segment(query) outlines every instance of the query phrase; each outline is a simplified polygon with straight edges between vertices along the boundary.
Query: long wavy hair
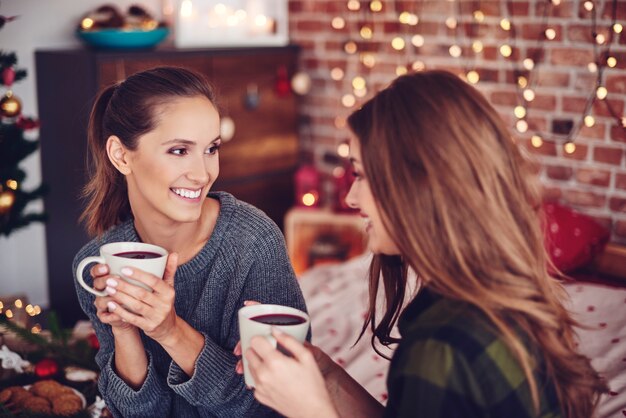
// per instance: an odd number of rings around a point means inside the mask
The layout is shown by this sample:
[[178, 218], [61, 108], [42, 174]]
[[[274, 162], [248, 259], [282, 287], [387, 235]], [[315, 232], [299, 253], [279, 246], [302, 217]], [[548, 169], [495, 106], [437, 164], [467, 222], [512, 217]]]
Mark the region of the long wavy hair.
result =
[[[533, 373], [533, 366], [539, 359], [545, 366], [547, 375], [554, 383], [564, 414], [571, 418], [591, 418], [600, 393], [606, 391], [605, 384], [591, 366], [589, 359], [577, 352], [572, 326], [577, 325], [561, 303], [565, 295], [559, 283], [548, 275], [548, 258], [544, 248], [539, 214], [540, 192], [531, 164], [523, 155], [497, 113], [479, 92], [456, 76], [445, 71], [431, 71], [401, 76], [348, 118], [348, 123], [360, 144], [364, 171], [386, 228], [400, 250], [401, 256], [375, 255], [370, 268], [370, 307], [361, 335], [369, 328], [373, 331], [372, 344], [378, 339], [384, 346], [399, 342], [390, 333], [401, 312], [407, 283], [407, 269], [412, 268], [429, 288], [444, 297], [468, 303], [480, 310], [501, 334], [527, 377], [535, 408], [539, 408], [538, 383]], [[376, 303], [381, 277], [384, 290], [385, 309], [380, 320], [377, 315]]]
[[157, 67], [130, 76], [124, 81], [104, 88], [96, 99], [91, 112], [88, 128], [88, 146], [89, 150], [87, 164], [89, 180], [81, 192], [86, 205], [79, 220], [85, 224], [88, 234], [92, 236], [101, 234], [111, 227], [117, 225], [132, 216], [125, 177], [117, 170], [109, 160], [106, 149], [108, 137], [116, 135], [127, 149], [133, 150], [137, 148], [139, 137], [155, 129], [158, 119], [158, 111], [160, 106], [173, 99], [203, 96], [217, 107], [214, 91], [205, 78], [200, 74], [189, 69], [174, 67]]

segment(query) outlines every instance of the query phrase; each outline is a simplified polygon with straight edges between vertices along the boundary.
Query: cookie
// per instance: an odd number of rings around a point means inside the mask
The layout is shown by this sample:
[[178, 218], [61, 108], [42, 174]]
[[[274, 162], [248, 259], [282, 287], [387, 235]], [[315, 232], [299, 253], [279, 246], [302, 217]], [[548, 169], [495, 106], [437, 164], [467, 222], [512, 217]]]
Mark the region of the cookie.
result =
[[30, 391], [34, 394], [42, 397], [48, 399], [48, 400], [57, 395], [63, 386], [55, 381], [51, 380], [43, 380], [35, 383], [31, 386]]
[[77, 395], [72, 393], [73, 394], [64, 394], [52, 400], [52, 409], [53, 413], [60, 415], [66, 416], [75, 414], [83, 409], [82, 400]]
[[12, 394], [12, 390], [11, 387], [10, 387], [0, 391], [0, 403], [5, 404], [9, 402], [11, 398]]
[[52, 406], [50, 402], [46, 399], [42, 397], [34, 396], [28, 400], [28, 402], [24, 407], [25, 410], [29, 410], [33, 412], [50, 414], [52, 411]]

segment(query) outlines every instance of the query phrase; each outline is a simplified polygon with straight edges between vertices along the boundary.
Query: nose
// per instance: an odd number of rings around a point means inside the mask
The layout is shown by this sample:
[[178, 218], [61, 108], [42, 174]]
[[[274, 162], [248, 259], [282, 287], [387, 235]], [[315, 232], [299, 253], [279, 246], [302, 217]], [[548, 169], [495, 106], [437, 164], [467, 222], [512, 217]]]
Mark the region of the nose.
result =
[[349, 208], [356, 209], [358, 208], [357, 191], [357, 183], [355, 180], [351, 185], [349, 190], [347, 194], [346, 193], [345, 201]]
[[187, 176], [190, 180], [200, 184], [204, 184], [208, 183], [209, 179], [209, 174], [208, 165], [209, 163], [204, 156], [200, 156], [193, 159]]

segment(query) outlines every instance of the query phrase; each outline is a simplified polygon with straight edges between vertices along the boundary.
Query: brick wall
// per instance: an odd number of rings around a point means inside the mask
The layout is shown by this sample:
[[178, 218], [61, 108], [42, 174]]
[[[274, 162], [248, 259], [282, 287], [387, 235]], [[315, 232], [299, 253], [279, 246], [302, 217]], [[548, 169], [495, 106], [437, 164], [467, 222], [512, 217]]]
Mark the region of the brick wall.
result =
[[[613, 230], [612, 241], [626, 243], [626, 131], [622, 124], [626, 99], [626, 27], [620, 35], [612, 31], [614, 0], [595, 1], [593, 11], [588, 11], [583, 1], [486, 1], [446, 0], [382, 1], [382, 11], [371, 11], [371, 1], [357, 1], [359, 11], [349, 10], [347, 1], [307, 0], [289, 0], [290, 38], [302, 47], [301, 68], [312, 78], [312, 89], [302, 99], [302, 147], [314, 156], [317, 165], [324, 170], [330, 169], [328, 156], [336, 155], [338, 145], [348, 139], [344, 118], [364, 100], [394, 78], [402, 69], [441, 68], [467, 75], [468, 71], [475, 70], [480, 79], [476, 84], [500, 113], [519, 142], [537, 157], [547, 198], [554, 199], [592, 216]], [[595, 124], [589, 128], [582, 123], [586, 102], [596, 89], [597, 73], [590, 72], [589, 65], [598, 56], [606, 63], [607, 45], [617, 64], [613, 67], [601, 66], [603, 84], [609, 91], [605, 100], [595, 100], [589, 114], [595, 118]], [[535, 99], [527, 103], [520, 97], [519, 75], [526, 77], [528, 85], [535, 93]], [[365, 77], [367, 93], [363, 98], [354, 95], [352, 80], [359, 75]], [[615, 2], [617, 22], [626, 26], [626, 0]], [[524, 132], [519, 132], [515, 107], [522, 105], [527, 111], [523, 118], [529, 128]], [[417, 25], [399, 23], [398, 15], [405, 10], [419, 18]], [[593, 13], [596, 17], [596, 33], [612, 41], [594, 47]], [[405, 41], [405, 48], [396, 51], [390, 44], [396, 36]], [[345, 51], [345, 43], [352, 40], [356, 42], [358, 53], [350, 54]], [[360, 28], [365, 25], [373, 29], [371, 39], [360, 37]], [[357, 101], [349, 108], [341, 101], [345, 94], [352, 94]], [[534, 57], [534, 67], [529, 71], [522, 65], [524, 58]], [[345, 76], [337, 81], [331, 77], [331, 70], [340, 68]], [[511, 55], [506, 59], [499, 48], [505, 44], [511, 46]], [[455, 58], [449, 51], [454, 44], [460, 47], [461, 55]], [[346, 25], [335, 28], [332, 23], [334, 17], [341, 17]], [[576, 147], [572, 153], [566, 153], [564, 145], [572, 140]], [[544, 33], [547, 28], [554, 28], [554, 39], [546, 40]], [[501, 25], [502, 18], [508, 19], [513, 29], [504, 30]], [[377, 63], [370, 68], [362, 62], [373, 57]], [[614, 116], [605, 104], [609, 101]], [[569, 138], [567, 132], [578, 132]]]

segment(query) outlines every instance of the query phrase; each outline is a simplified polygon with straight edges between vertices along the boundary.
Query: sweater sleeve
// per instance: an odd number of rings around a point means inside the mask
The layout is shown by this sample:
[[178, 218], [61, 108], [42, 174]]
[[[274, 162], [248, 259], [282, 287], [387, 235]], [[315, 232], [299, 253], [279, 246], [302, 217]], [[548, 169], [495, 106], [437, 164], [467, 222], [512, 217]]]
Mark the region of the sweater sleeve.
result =
[[[98, 381], [98, 387], [108, 407], [115, 417], [146, 417], [155, 418], [168, 416], [172, 399], [172, 393], [167, 386], [163, 377], [158, 375], [154, 365], [151, 353], [147, 350], [148, 362], [148, 371], [146, 379], [139, 390], [135, 390], [126, 384], [116, 373], [114, 367], [114, 338], [110, 326], [100, 322], [96, 314], [96, 309], [94, 304], [95, 296], [85, 290], [74, 280], [79, 301], [81, 307], [92, 323], [101, 347], [95, 357], [96, 362], [101, 370]], [[81, 250], [74, 261], [73, 266], [74, 275], [79, 261], [86, 256]], [[92, 279], [87, 268], [85, 269], [84, 278], [86, 283], [92, 285]]]
[[288, 305], [306, 311], [305, 303], [287, 255], [282, 235], [276, 226], [254, 236], [254, 240], [248, 242], [239, 258], [245, 261], [237, 269], [242, 275], [232, 278], [230, 286], [238, 290], [229, 292], [225, 305], [225, 310], [232, 313], [225, 319], [231, 322], [221, 326], [233, 331], [231, 336], [225, 344], [226, 348], [210, 338], [205, 334], [205, 344], [196, 362], [193, 375], [189, 379], [176, 363], [171, 363], [168, 379], [168, 383], [174, 392], [185, 398], [190, 403], [197, 406], [202, 415], [235, 416], [252, 416], [256, 417], [279, 416], [276, 412], [260, 404], [254, 399], [253, 392], [246, 388], [243, 377], [235, 372], [235, 366], [238, 358], [231, 352], [239, 338], [237, 312], [245, 300], [254, 300], [262, 302]]

